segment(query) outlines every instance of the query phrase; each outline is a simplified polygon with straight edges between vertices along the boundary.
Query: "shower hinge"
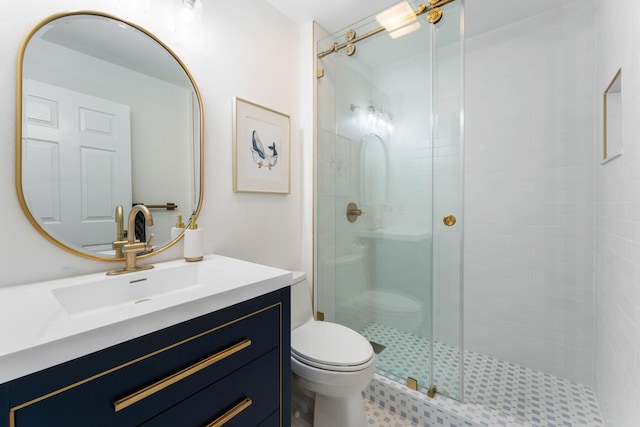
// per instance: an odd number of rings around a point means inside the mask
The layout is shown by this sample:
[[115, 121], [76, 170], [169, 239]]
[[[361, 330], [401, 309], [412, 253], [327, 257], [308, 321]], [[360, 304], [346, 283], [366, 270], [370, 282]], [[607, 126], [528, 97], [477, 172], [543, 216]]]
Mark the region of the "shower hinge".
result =
[[434, 385], [427, 391], [427, 396], [430, 398], [434, 398], [437, 392], [437, 387], [438, 386]]
[[319, 321], [324, 321], [325, 317], [324, 313], [320, 311], [317, 311], [316, 316], [316, 320]]
[[418, 380], [414, 378], [410, 377], [407, 377], [406, 383], [407, 387], [413, 390], [417, 391], [418, 389]]
[[324, 69], [320, 68], [316, 70], [316, 78], [320, 78], [324, 77]]

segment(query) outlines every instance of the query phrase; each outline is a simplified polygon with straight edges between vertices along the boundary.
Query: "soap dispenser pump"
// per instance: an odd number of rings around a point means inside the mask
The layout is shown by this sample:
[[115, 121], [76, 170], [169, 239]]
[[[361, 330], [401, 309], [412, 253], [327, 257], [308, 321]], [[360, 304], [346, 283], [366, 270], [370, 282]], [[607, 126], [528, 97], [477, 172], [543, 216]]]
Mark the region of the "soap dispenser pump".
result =
[[193, 217], [188, 227], [184, 232], [184, 257], [187, 262], [194, 262], [203, 260], [204, 250], [204, 245], [203, 230], [198, 228]]
[[174, 240], [184, 231], [185, 226], [182, 220], [182, 215], [180, 214], [176, 214], [178, 215], [174, 215], [177, 217], [176, 224], [175, 226], [171, 228], [171, 239]]

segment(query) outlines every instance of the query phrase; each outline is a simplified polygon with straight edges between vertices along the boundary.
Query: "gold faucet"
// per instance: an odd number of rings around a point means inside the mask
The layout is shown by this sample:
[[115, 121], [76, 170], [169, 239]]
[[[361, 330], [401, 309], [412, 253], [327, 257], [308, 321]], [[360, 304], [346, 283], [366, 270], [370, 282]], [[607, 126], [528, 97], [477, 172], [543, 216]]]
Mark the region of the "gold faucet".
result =
[[[141, 242], [135, 238], [135, 220], [137, 212], [141, 212], [145, 215], [146, 224], [150, 226], [153, 225], [153, 219], [151, 213], [147, 207], [143, 205], [136, 205], [131, 210], [128, 217], [128, 222], [127, 241], [124, 240], [124, 230], [121, 237], [118, 233], [118, 240], [113, 243], [114, 249], [118, 250], [117, 247], [120, 247], [126, 257], [124, 269], [109, 271], [106, 275], [115, 275], [144, 270], [152, 269], [154, 265], [137, 266], [137, 253], [152, 250], [151, 243], [155, 235], [151, 234], [147, 242]], [[116, 218], [118, 215], [118, 208], [116, 208]]]
[[115, 212], [115, 220], [117, 224], [117, 234], [116, 241], [112, 242], [112, 247], [115, 251], [115, 257], [120, 258], [124, 257], [123, 247], [125, 243], [127, 243], [124, 239], [124, 218], [123, 209], [122, 205], [117, 205]]

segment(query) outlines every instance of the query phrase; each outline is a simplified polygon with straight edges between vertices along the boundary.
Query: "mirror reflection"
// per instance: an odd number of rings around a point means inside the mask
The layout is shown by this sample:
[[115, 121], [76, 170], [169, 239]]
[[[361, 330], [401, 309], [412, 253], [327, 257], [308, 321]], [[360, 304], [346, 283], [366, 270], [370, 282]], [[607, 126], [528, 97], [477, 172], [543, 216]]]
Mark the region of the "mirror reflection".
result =
[[136, 223], [136, 237], [145, 240], [145, 235], [155, 234], [153, 252], [164, 250], [180, 237], [175, 228], [180, 214], [186, 220], [198, 213], [201, 201], [202, 167], [202, 113], [200, 96], [191, 76], [178, 58], [162, 43], [140, 27], [97, 12], [80, 12], [55, 16], [44, 21], [28, 34], [23, 43], [18, 60], [18, 103], [21, 119], [18, 129], [17, 144], [18, 196], [32, 223], [48, 238], [63, 248], [90, 258], [107, 259], [119, 258], [111, 245], [117, 236], [116, 207], [123, 206], [125, 219], [134, 205], [143, 204], [153, 210], [153, 227], [146, 227], [142, 216]]

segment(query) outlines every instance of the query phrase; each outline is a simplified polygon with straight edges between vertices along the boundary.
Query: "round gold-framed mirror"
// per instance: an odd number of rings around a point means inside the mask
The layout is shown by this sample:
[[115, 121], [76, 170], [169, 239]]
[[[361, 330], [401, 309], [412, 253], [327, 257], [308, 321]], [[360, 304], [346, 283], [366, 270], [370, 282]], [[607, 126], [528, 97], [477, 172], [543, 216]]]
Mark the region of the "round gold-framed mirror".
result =
[[61, 248], [86, 258], [109, 261], [123, 261], [111, 244], [117, 239], [116, 213], [121, 205], [126, 227], [128, 213], [137, 204], [145, 204], [153, 213], [153, 226], [149, 228], [141, 217], [136, 222], [136, 237], [145, 240], [154, 233], [153, 250], [139, 257], [147, 257], [172, 247], [183, 235], [176, 227], [180, 214], [187, 226], [198, 217], [202, 204], [204, 176], [204, 116], [202, 99], [194, 79], [183, 62], [169, 47], [148, 31], [135, 24], [105, 13], [94, 11], [74, 11], [56, 14], [44, 19], [28, 32], [20, 46], [17, 60], [16, 109], [16, 190], [21, 207], [32, 225], [46, 238]]

